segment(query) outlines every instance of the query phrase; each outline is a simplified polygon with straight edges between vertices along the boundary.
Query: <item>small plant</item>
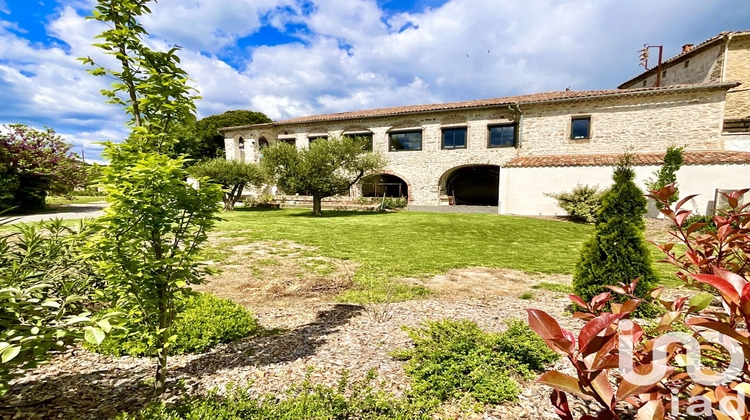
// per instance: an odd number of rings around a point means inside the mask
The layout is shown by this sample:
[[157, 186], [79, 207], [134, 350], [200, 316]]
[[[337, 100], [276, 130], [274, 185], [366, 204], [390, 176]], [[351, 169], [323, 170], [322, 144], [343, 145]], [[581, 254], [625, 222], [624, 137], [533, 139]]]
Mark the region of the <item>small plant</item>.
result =
[[381, 200], [383, 210], [384, 209], [390, 209], [405, 208], [408, 204], [405, 197], [386, 197]]
[[503, 333], [485, 333], [473, 321], [445, 319], [441, 321], [428, 322], [420, 328], [403, 328], [414, 342], [414, 348], [395, 352], [394, 357], [408, 361], [405, 371], [413, 380], [411, 394], [431, 396], [443, 401], [468, 397], [480, 402], [493, 404], [515, 400], [520, 390], [511, 375], [530, 377], [532, 373], [558, 357], [553, 352], [542, 348], [543, 341], [523, 323], [511, 320], [509, 330]]
[[[638, 280], [607, 287], [610, 291], [596, 296], [588, 302], [573, 294], [569, 298], [584, 311], [575, 313], [574, 317], [587, 321], [576, 338], [548, 315], [540, 310], [528, 310], [530, 326], [544, 339], [548, 346], [569, 360], [576, 372], [573, 376], [557, 371], [545, 372], [538, 381], [555, 389], [550, 398], [561, 419], [574, 420], [574, 410], [568, 402], [568, 393], [588, 402], [579, 419], [638, 419], [686, 418], [748, 419], [745, 401], [750, 380], [747, 364], [750, 359], [750, 334], [747, 329], [750, 318], [750, 284], [748, 278], [750, 247], [750, 204], [740, 205], [738, 200], [748, 189], [725, 194], [730, 209], [713, 219], [717, 226], [717, 233], [699, 233], [705, 223], [685, 224], [692, 211], [680, 208], [694, 196], [683, 198], [672, 208], [669, 200], [677, 191], [671, 184], [648, 195], [662, 205], [662, 214], [674, 223], [673, 241], [658, 245], [670, 263], [679, 269], [678, 275], [686, 287], [700, 292], [692, 297], [679, 297], [673, 300], [659, 299], [663, 287], [649, 292], [667, 311], [660, 319], [657, 326], [641, 326], [631, 315], [644, 302], [636, 294]], [[628, 298], [624, 303], [614, 303], [611, 291]], [[717, 309], [709, 306], [719, 296], [722, 306]]]
[[313, 386], [308, 378], [301, 385], [292, 387], [281, 396], [269, 394], [257, 396], [250, 393], [248, 388], [229, 388], [223, 398], [215, 391], [206, 396], [188, 397], [179, 402], [173, 407], [167, 407], [163, 402], [155, 403], [136, 414], [123, 413], [117, 419], [122, 420], [244, 419], [263, 420], [334, 419], [346, 420], [431, 419], [430, 415], [437, 406], [437, 401], [427, 397], [408, 399], [398, 399], [379, 389], [373, 383], [376, 375], [371, 370], [363, 381], [350, 383], [345, 371], [336, 387]]
[[572, 191], [566, 192], [544, 194], [547, 196], [556, 199], [558, 206], [565, 210], [572, 219], [580, 222], [593, 223], [600, 208], [603, 196], [606, 191], [599, 191], [598, 187], [578, 184]]
[[[75, 228], [67, 228], [60, 219], [39, 224], [13, 226], [13, 230], [8, 233], [0, 233], [0, 396], [6, 392], [11, 379], [42, 363], [77, 340], [85, 339], [94, 343], [100, 342], [111, 328], [118, 314], [110, 313], [105, 316], [92, 316], [89, 309], [92, 305], [97, 282], [91, 275], [90, 259], [82, 249], [92, 231], [89, 226], [82, 222]], [[10, 221], [0, 217], [0, 227]]]
[[[676, 174], [684, 162], [683, 151], [685, 147], [669, 146], [664, 157], [662, 166], [652, 174], [653, 178], [646, 179], [645, 184], [648, 189], [657, 191], [671, 184], [675, 189], [675, 194], [669, 198], [669, 204], [675, 203], [679, 198], [679, 194], [676, 182], [677, 181]], [[656, 204], [659, 209], [664, 208], [657, 200]]]
[[531, 292], [524, 292], [519, 295], [519, 299], [526, 300], [530, 300], [534, 299], [535, 295]]
[[[175, 339], [169, 347], [169, 354], [201, 353], [220, 343], [226, 343], [250, 336], [258, 332], [260, 328], [252, 314], [241, 306], [231, 301], [219, 298], [211, 294], [199, 294], [188, 298], [185, 304], [185, 310], [175, 321], [172, 328]], [[128, 334], [113, 334], [105, 339], [99, 346], [87, 345], [93, 350], [100, 353], [120, 356], [127, 355], [135, 357], [150, 356], [156, 355], [157, 347], [154, 339], [145, 334], [138, 333], [139, 329], [132, 329], [136, 333]]]
[[358, 197], [355, 201], [356, 204], [367, 205], [373, 204], [377, 202], [377, 198], [369, 197]]

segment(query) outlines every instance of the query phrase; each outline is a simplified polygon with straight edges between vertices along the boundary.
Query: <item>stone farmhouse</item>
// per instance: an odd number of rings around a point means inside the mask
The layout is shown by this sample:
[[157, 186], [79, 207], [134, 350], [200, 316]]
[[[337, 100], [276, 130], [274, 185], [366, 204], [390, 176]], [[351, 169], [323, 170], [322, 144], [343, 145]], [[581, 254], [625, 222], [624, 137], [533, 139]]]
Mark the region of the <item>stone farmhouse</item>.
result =
[[356, 136], [371, 139], [372, 150], [385, 154], [388, 163], [385, 170], [364, 179], [351, 193], [355, 196], [405, 196], [411, 205], [496, 205], [500, 214], [539, 215], [564, 214], [553, 199], [544, 194], [571, 190], [578, 184], [610, 186], [613, 166], [624, 152], [632, 153], [638, 182], [642, 184], [660, 164], [665, 151], [670, 145], [685, 146], [685, 164], [678, 174], [682, 194], [700, 194], [693, 202], [694, 211], [707, 214], [713, 210], [717, 189], [736, 189], [750, 187], [750, 31], [720, 34], [698, 45], [685, 45], [680, 54], [665, 61], [660, 68], [660, 85], [656, 86], [657, 69], [646, 71], [612, 90], [548, 92], [508, 97], [438, 104], [405, 106], [310, 116], [265, 124], [224, 128], [226, 158], [259, 161], [263, 148], [285, 141], [303, 149], [316, 139], [337, 136]]

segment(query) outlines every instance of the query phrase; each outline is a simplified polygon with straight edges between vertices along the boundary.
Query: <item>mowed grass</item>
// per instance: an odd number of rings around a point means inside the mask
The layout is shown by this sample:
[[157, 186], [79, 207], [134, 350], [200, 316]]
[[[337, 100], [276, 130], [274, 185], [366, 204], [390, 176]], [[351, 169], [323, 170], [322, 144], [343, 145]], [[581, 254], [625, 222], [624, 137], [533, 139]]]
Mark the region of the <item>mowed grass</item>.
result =
[[[593, 226], [532, 218], [482, 214], [452, 214], [411, 212], [377, 213], [328, 211], [321, 217], [313, 217], [309, 210], [239, 209], [233, 212], [221, 214], [224, 220], [218, 223], [215, 230], [225, 232], [225, 236], [248, 239], [247, 241], [286, 240], [317, 247], [319, 253], [325, 256], [356, 261], [363, 264], [354, 276], [355, 282], [362, 286], [362, 290], [344, 295], [343, 299], [354, 300], [362, 298], [361, 292], [365, 291], [367, 300], [404, 299], [423, 294], [424, 290], [395, 285], [392, 280], [401, 277], [421, 277], [444, 273], [449, 269], [476, 266], [514, 269], [533, 273], [572, 274], [582, 245], [593, 232]], [[669, 286], [673, 270], [668, 267], [656, 267]], [[655, 260], [660, 259], [660, 252], [653, 246]]]
[[69, 198], [62, 196], [48, 196], [45, 201], [47, 205], [56, 205], [79, 204], [88, 204], [93, 203], [106, 202], [106, 197], [102, 196], [76, 196]]

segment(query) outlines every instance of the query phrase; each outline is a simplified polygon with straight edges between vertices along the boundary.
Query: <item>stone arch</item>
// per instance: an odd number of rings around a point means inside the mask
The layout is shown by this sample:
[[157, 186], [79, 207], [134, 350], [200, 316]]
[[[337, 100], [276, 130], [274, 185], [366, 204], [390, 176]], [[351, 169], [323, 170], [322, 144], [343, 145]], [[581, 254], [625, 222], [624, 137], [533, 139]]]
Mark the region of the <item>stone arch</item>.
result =
[[457, 205], [472, 205], [497, 206], [499, 201], [499, 175], [501, 169], [499, 165], [474, 163], [476, 164], [467, 164], [454, 167], [445, 172], [439, 179], [440, 195], [453, 197], [452, 202]]
[[451, 114], [446, 116], [441, 119], [441, 124], [445, 125], [454, 124], [466, 123], [468, 121], [467, 120], [466, 116], [457, 114]]
[[371, 129], [363, 125], [348, 125], [350, 126], [345, 126], [341, 131], [342, 134], [348, 132], [368, 132], [372, 133]]
[[[382, 177], [396, 181], [396, 179], [404, 185], [401, 187], [402, 195], [406, 197], [408, 202], [413, 202], [413, 193], [412, 184], [404, 176], [389, 170], [383, 170], [376, 173], [374, 173], [362, 178], [358, 184], [358, 188], [360, 196], [375, 196], [373, 195], [365, 195], [368, 193], [366, 184], [368, 179], [372, 179], [374, 177]], [[398, 191], [398, 187], [394, 186], [389, 190], [391, 191], [385, 190], [387, 196], [392, 196], [387, 193]], [[382, 197], [382, 192], [378, 189], [378, 196]], [[394, 182], [385, 182], [388, 183], [396, 183]], [[382, 186], [384, 189], [386, 186]]]
[[389, 132], [395, 130], [410, 128], [415, 128], [417, 127], [422, 128], [422, 124], [419, 121], [415, 120], [405, 120], [397, 123], [390, 127], [387, 131]]

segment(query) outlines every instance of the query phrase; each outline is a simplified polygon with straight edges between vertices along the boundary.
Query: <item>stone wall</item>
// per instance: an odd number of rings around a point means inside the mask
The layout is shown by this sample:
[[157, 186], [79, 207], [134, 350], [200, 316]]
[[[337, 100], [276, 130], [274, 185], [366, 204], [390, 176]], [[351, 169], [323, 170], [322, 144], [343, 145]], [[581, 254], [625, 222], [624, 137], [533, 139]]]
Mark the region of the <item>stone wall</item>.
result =
[[[721, 75], [721, 59], [724, 49], [724, 44], [720, 43], [682, 59], [676, 60], [662, 67], [662, 72], [665, 73], [660, 82], [662, 86], [667, 86], [679, 84], [689, 84], [700, 83], [719, 82]], [[640, 77], [621, 87], [626, 89], [656, 86], [656, 74], [655, 72], [645, 77]], [[655, 49], [652, 49], [652, 57], [649, 61], [650, 66], [656, 66], [658, 57]]]
[[750, 118], [750, 36], [734, 37], [729, 44], [727, 52], [727, 60], [724, 80], [729, 81], [737, 81], [743, 83], [738, 87], [728, 92], [726, 102], [726, 114], [725, 118], [730, 119]]
[[[339, 136], [345, 131], [372, 131], [374, 151], [384, 154], [387, 160], [386, 172], [399, 176], [410, 185], [409, 199], [412, 204], [437, 205], [450, 173], [457, 168], [476, 165], [502, 165], [515, 156], [555, 154], [588, 153], [661, 152], [671, 145], [686, 145], [690, 149], [722, 149], [721, 122], [723, 117], [724, 91], [703, 89], [687, 92], [673, 92], [637, 97], [617, 97], [523, 105], [524, 120], [521, 125], [518, 112], [508, 108], [480, 109], [445, 112], [427, 112], [398, 116], [306, 124], [272, 126], [264, 125], [226, 134], [227, 159], [235, 159], [239, 154], [239, 137], [245, 140], [244, 156], [248, 162], [259, 159], [258, 140], [264, 137], [272, 146], [281, 138], [294, 138], [299, 148], [308, 147], [308, 133], [326, 133], [330, 136]], [[488, 124], [515, 122], [521, 126], [519, 147], [488, 148]], [[390, 129], [422, 128], [422, 151], [389, 151], [388, 136]], [[441, 150], [441, 128], [463, 123], [467, 128], [467, 149]], [[571, 116], [591, 115], [591, 139], [583, 140], [570, 140]], [[506, 191], [516, 191], [523, 195], [523, 180], [518, 180], [520, 190], [506, 187]], [[606, 182], [608, 176], [597, 180], [581, 179], [587, 182]], [[505, 170], [501, 169], [501, 183]]]
[[[725, 92], [703, 90], [686, 93], [674, 93], [668, 96], [660, 95], [614, 99], [567, 102], [524, 107], [525, 118], [524, 123], [522, 153], [533, 155], [568, 153], [620, 153], [628, 151], [656, 152], [663, 151], [670, 145], [687, 145], [689, 149], [721, 149], [721, 129]], [[591, 138], [584, 140], [570, 140], [571, 116], [591, 115]]]

